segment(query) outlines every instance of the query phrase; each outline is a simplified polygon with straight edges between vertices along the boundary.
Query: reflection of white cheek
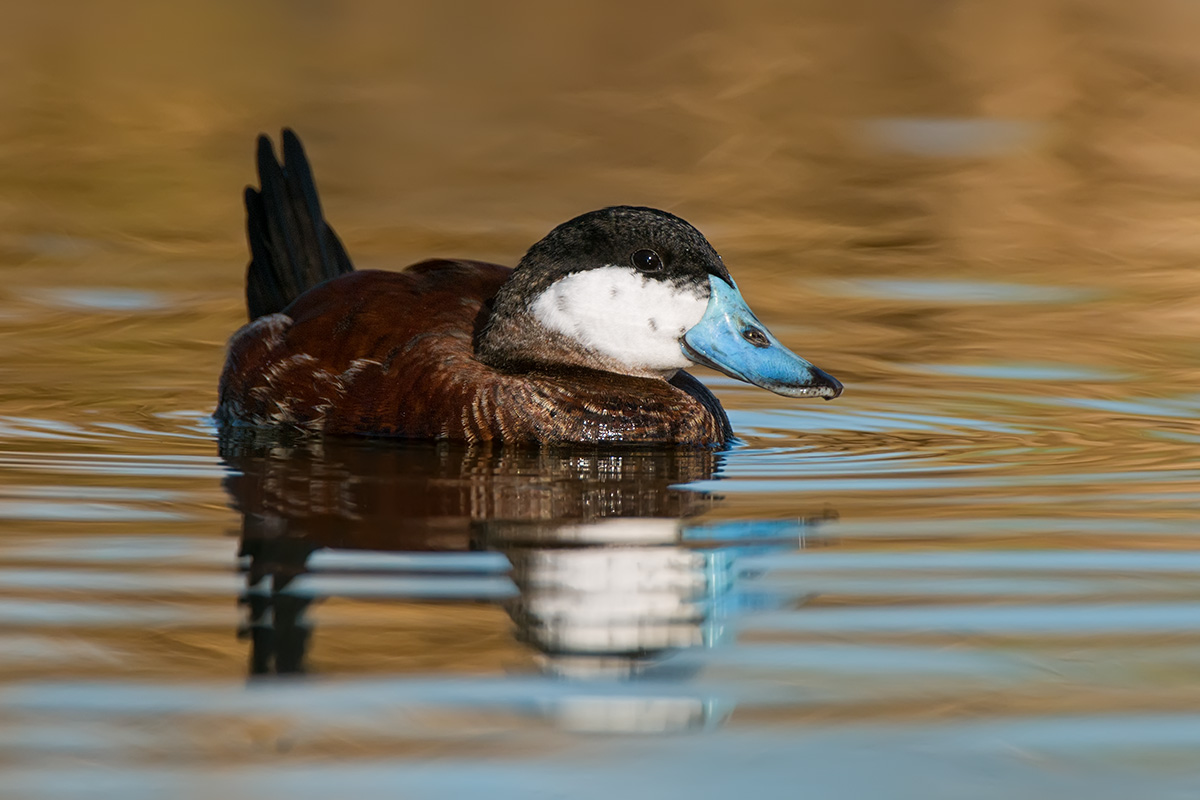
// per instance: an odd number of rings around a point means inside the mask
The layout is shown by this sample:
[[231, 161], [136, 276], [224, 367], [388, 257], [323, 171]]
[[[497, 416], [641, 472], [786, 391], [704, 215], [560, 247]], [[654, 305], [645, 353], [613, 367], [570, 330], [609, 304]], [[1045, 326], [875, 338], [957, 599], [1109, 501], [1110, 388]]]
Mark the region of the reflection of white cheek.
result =
[[542, 325], [632, 369], [667, 372], [691, 365], [680, 348], [680, 338], [704, 316], [708, 301], [707, 286], [681, 289], [670, 283], [649, 278], [628, 267], [608, 266], [569, 275], [553, 284], [534, 301], [531, 311]]

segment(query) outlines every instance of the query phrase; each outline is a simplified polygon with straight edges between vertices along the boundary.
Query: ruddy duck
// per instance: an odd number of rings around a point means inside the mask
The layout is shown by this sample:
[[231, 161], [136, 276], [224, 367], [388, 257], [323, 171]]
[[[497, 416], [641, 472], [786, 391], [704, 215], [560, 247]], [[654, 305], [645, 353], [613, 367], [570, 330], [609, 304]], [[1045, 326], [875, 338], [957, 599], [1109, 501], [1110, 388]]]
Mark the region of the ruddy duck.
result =
[[246, 188], [247, 232], [251, 252], [246, 291], [250, 322], [233, 335], [220, 383], [216, 420], [223, 425], [284, 426], [331, 434], [543, 444], [617, 442], [718, 446], [733, 436], [727, 416], [713, 393], [682, 369], [699, 363], [787, 397], [838, 397], [842, 384], [779, 344], [749, 309], [718, 254], [700, 232], [677, 216], [652, 208], [617, 206], [586, 213], [558, 226], [528, 251], [515, 269], [476, 261], [438, 259], [421, 262], [399, 272], [354, 269], [338, 237], [324, 220], [311, 170], [299, 139], [291, 130], [283, 130], [281, 165], [267, 136], [259, 136], [257, 160], [261, 189]]

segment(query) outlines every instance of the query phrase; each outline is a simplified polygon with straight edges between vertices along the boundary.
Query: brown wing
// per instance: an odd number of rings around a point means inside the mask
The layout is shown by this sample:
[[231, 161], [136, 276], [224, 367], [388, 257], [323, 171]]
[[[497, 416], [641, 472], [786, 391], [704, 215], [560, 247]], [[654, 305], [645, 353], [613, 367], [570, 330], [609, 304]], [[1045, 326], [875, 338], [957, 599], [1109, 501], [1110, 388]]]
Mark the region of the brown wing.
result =
[[429, 260], [400, 273], [360, 271], [330, 281], [307, 292], [281, 314], [261, 318], [235, 334], [222, 378], [217, 418], [223, 422], [294, 425], [328, 433], [537, 443], [623, 441], [701, 445], [724, 442], [729, 436], [728, 423], [714, 396], [683, 372], [672, 382], [581, 370], [513, 375], [502, 373], [474, 359], [473, 340], [484, 320], [487, 304], [511, 271], [507, 268], [478, 262]]

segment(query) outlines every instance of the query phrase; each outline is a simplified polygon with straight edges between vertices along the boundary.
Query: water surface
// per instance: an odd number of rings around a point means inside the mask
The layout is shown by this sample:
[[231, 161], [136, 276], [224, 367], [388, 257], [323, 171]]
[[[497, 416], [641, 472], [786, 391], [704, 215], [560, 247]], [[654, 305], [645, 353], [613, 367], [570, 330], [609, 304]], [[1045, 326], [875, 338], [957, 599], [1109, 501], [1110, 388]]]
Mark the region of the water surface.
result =
[[[870, 4], [872, 14], [813, 2], [785, 10], [705, 1], [688, 15], [611, 3], [560, 10], [462, 8], [218, 3], [187, 9], [136, 2], [68, 17], [27, 7], [4, 28], [0, 189], [0, 773], [5, 798], [213, 796], [595, 797], [638, 796], [887, 797], [1194, 797], [1200, 789], [1200, 348], [1197, 16], [1182, 5], [1060, 2], [1015, 7]], [[243, 322], [240, 187], [252, 179], [252, 137], [288, 124], [304, 135], [329, 214], [359, 266], [392, 268], [437, 254], [511, 262], [557, 222], [606, 203], [646, 203], [684, 215], [710, 236], [758, 314], [787, 345], [838, 375], [847, 393], [832, 404], [789, 400], [698, 370], [728, 408], [740, 442], [723, 453], [628, 448], [536, 451], [218, 435], [209, 418], [226, 337]]]

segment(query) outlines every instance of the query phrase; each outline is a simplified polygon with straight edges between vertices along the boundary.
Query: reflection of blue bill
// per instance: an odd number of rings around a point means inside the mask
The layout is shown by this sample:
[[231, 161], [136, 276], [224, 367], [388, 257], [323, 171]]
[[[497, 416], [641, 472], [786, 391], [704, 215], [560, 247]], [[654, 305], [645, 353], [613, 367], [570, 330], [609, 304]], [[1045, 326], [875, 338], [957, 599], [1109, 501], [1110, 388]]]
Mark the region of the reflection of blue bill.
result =
[[784, 540], [793, 545], [802, 547], [805, 534], [812, 529], [812, 524], [797, 518], [792, 519], [731, 521], [685, 526], [682, 532], [682, 539], [689, 542], [700, 541], [722, 542], [733, 541], [760, 540], [767, 542], [780, 542]]

